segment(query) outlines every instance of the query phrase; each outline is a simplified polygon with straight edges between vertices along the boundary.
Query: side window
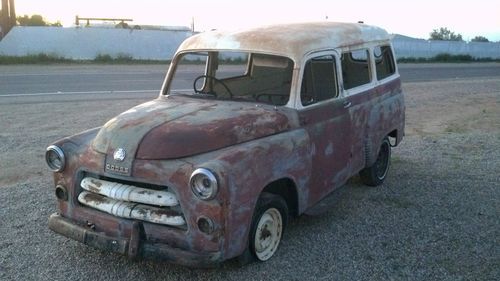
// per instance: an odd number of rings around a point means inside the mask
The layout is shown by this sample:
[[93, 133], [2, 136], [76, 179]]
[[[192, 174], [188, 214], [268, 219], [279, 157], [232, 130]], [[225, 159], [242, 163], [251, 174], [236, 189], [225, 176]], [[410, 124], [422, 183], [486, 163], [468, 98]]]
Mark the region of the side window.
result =
[[370, 66], [369, 61], [368, 50], [365, 49], [361, 50], [356, 50], [351, 52], [347, 52], [343, 53], [341, 61], [344, 89], [349, 89], [369, 83], [371, 81], [370, 76]]
[[395, 73], [395, 65], [392, 53], [390, 46], [378, 46], [374, 48], [375, 63], [376, 67], [377, 79], [380, 80], [390, 76]]
[[318, 57], [308, 60], [305, 66], [304, 71], [301, 88], [301, 97], [302, 105], [310, 105], [325, 100], [337, 97], [339, 93], [336, 72], [336, 66], [335, 57], [330, 55]]
[[[175, 75], [172, 80], [170, 87], [170, 91], [178, 92], [182, 89], [193, 88], [191, 87], [186, 87], [187, 81], [194, 81], [198, 77], [206, 74], [207, 65], [208, 59], [208, 52], [197, 52], [193, 53], [182, 54], [176, 64]], [[197, 84], [197, 88], [203, 88], [205, 83], [204, 79], [200, 79], [199, 83]]]

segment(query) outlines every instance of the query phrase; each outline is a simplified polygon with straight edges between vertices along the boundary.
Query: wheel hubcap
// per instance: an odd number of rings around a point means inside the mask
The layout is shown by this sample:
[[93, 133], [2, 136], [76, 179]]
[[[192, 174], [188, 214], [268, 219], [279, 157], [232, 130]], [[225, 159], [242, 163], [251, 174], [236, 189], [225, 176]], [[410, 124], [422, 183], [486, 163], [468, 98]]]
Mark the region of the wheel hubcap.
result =
[[269, 260], [276, 251], [280, 242], [282, 233], [282, 220], [281, 213], [275, 208], [271, 208], [262, 214], [262, 215], [257, 225], [256, 233], [254, 242], [255, 248], [255, 253], [258, 259], [262, 261]]

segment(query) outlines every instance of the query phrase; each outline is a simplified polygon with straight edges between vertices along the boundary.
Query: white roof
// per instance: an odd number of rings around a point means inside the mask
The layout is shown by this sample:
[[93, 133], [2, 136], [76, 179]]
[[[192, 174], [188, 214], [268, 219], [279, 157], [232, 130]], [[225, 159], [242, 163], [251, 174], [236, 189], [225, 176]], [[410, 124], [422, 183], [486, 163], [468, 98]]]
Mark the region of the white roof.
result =
[[186, 39], [179, 48], [178, 51], [194, 50], [236, 50], [268, 53], [286, 56], [298, 62], [306, 54], [312, 51], [328, 49], [361, 44], [372, 41], [386, 41], [390, 40], [390, 35], [383, 29], [376, 27], [358, 23], [316, 22], [318, 23], [301, 23], [272, 25], [230, 32], [216, 31], [204, 32]]

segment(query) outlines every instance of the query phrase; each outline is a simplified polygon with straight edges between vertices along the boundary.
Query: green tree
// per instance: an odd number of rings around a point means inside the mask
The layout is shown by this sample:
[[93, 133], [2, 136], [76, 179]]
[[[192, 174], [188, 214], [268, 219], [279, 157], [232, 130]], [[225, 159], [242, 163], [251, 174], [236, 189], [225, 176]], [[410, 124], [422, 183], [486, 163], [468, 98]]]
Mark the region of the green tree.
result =
[[471, 38], [471, 42], [490, 42], [486, 37], [482, 36], [475, 36], [472, 40]]
[[20, 26], [45, 26], [62, 27], [62, 24], [58, 21], [54, 23], [47, 22], [41, 15], [35, 15], [37, 14], [29, 16], [27, 15], [17, 17], [17, 21]]
[[50, 26], [55, 27], [62, 27], [62, 25], [60, 21], [57, 21], [57, 22], [50, 24]]
[[430, 34], [430, 36], [429, 40], [434, 40], [453, 41], [463, 41], [462, 36], [461, 34], [456, 34], [448, 29], [449, 28], [444, 28], [442, 27], [438, 29], [434, 29]]
[[23, 26], [27, 26], [28, 23], [30, 19], [31, 18], [27, 15], [23, 15], [25, 16], [19, 16], [16, 18], [19, 25]]
[[18, 17], [17, 16], [17, 20], [20, 26], [46, 26], [47, 24], [41, 15], [32, 15], [31, 17], [27, 15], [22, 16]]

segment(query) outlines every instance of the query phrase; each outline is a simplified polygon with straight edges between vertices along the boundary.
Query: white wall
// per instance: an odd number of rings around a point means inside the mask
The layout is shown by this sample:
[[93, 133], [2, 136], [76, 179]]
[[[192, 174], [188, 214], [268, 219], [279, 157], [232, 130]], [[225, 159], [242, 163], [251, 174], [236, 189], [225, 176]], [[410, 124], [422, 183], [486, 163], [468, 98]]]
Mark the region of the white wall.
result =
[[[133, 30], [110, 28], [88, 28], [22, 27], [16, 26], [0, 42], [0, 55], [15, 56], [22, 56], [43, 53], [73, 59], [94, 59], [98, 54], [114, 56], [127, 55], [136, 59], [163, 60], [171, 59], [174, 53], [182, 41], [193, 34], [189, 31], [159, 30]], [[393, 42], [397, 57], [420, 57], [429, 58], [441, 53], [458, 54], [467, 54], [477, 58], [491, 58], [500, 59], [500, 43], [493, 43], [438, 41], [431, 41], [414, 39], [396, 35]]]
[[93, 59], [100, 54], [106, 54], [115, 57], [119, 55], [129, 55], [136, 59], [161, 60], [171, 59], [175, 51], [183, 40], [192, 35], [190, 31], [156, 30], [134, 30], [110, 28], [68, 28], [46, 27], [25, 27], [15, 26], [0, 42], [0, 55], [13, 56], [22, 56], [43, 53], [74, 59]]
[[475, 58], [489, 58], [500, 59], [500, 43], [484, 42], [468, 42], [446, 41], [436, 41], [400, 38], [396, 37], [393, 41], [393, 45], [398, 58], [406, 57], [421, 58], [430, 58], [442, 53], [446, 53], [456, 55], [467, 54]]

